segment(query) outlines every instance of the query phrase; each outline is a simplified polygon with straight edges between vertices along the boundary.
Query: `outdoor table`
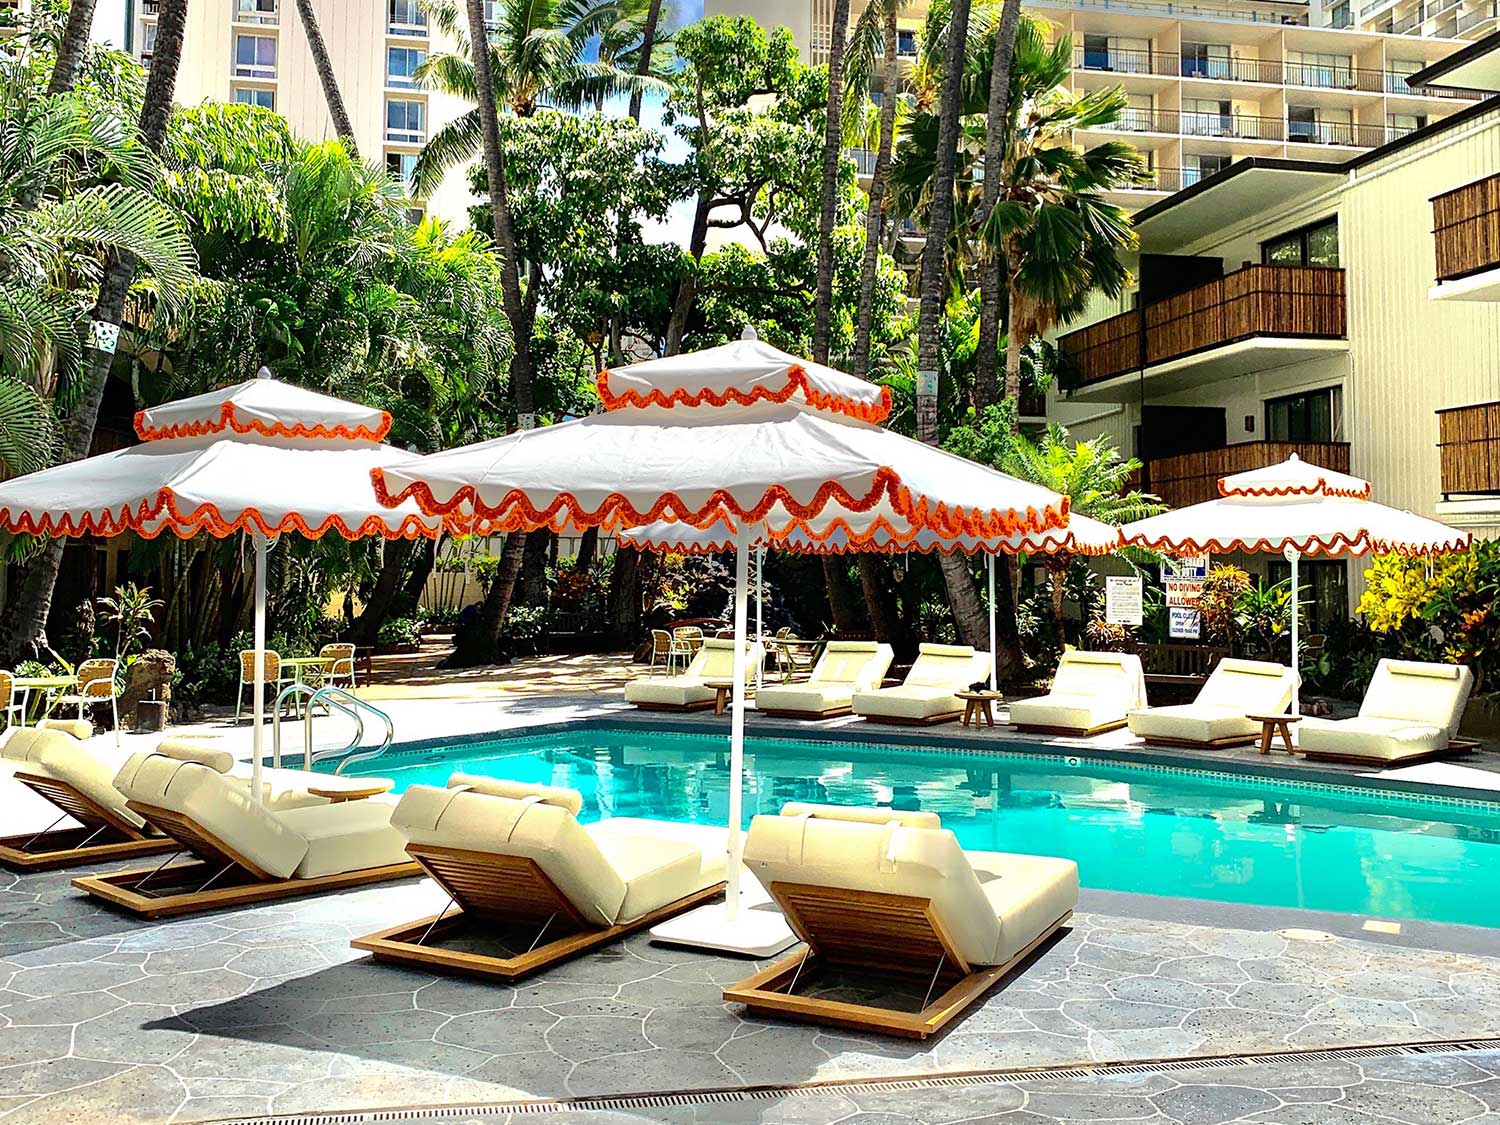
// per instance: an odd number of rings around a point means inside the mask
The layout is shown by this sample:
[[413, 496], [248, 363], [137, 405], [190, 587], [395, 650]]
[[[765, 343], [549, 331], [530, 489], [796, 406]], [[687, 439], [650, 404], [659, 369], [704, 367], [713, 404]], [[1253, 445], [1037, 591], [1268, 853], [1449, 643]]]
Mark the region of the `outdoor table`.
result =
[[958, 698], [965, 701], [965, 709], [961, 722], [962, 726], [967, 727], [971, 724], [977, 728], [982, 725], [995, 726], [995, 719], [993, 711], [993, 703], [1003, 701], [1003, 692], [984, 690], [982, 691], [961, 691], [956, 694]]
[[13, 680], [13, 688], [22, 693], [21, 712], [23, 726], [25, 716], [29, 708], [29, 695], [32, 690], [47, 692], [48, 701], [41, 717], [49, 716], [52, 706], [52, 697], [63, 689], [79, 687], [76, 675], [66, 674], [28, 677], [18, 677]]
[[1269, 755], [1274, 734], [1279, 732], [1286, 752], [1290, 755], [1295, 753], [1290, 733], [1291, 725], [1300, 721], [1300, 716], [1283, 714], [1279, 715], [1246, 715], [1250, 721], [1262, 723], [1262, 730], [1260, 740], [1260, 754]]
[[716, 694], [714, 709], [715, 715], [722, 715], [729, 700], [734, 684], [733, 680], [704, 680], [704, 686], [715, 690]]
[[[823, 641], [795, 638], [770, 637], [765, 640], [778, 650], [778, 669], [783, 683], [791, 682], [798, 673], [809, 673], [816, 662], [816, 655]], [[799, 664], [797, 658], [799, 654], [805, 657], [804, 664]]]
[[306, 790], [309, 794], [326, 798], [332, 803], [360, 800], [385, 793], [393, 787], [390, 780], [377, 778], [364, 785], [352, 784], [340, 786], [332, 785], [309, 785]]

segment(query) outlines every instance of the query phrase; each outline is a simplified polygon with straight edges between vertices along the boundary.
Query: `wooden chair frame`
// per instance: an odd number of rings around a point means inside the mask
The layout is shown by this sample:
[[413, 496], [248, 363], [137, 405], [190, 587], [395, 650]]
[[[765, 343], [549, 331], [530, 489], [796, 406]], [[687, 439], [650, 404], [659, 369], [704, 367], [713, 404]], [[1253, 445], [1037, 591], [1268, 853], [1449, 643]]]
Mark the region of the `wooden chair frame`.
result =
[[[768, 889], [806, 949], [786, 956], [724, 991], [724, 1000], [746, 1005], [751, 1012], [922, 1040], [938, 1032], [973, 1005], [1071, 919], [1071, 910], [1055, 921], [1003, 965], [971, 967], [959, 953], [929, 899], [816, 885], [773, 882]], [[853, 969], [927, 984], [922, 1008], [911, 1012], [796, 993], [798, 982], [812, 982], [827, 968]]]
[[[534, 859], [425, 844], [408, 844], [408, 853], [449, 896], [450, 902], [438, 915], [421, 918], [352, 941], [353, 948], [372, 953], [376, 960], [494, 980], [513, 981], [612, 942], [719, 896], [727, 885], [723, 882], [701, 889], [634, 920], [603, 928], [583, 916]], [[521, 951], [507, 957], [443, 948], [438, 942], [464, 931], [516, 933]]]
[[714, 709], [716, 700], [712, 698], [706, 701], [701, 701], [685, 704], [677, 704], [650, 702], [636, 702], [631, 705], [640, 710], [675, 713], [684, 713], [696, 711]]
[[817, 720], [847, 715], [853, 713], [850, 705], [846, 704], [823, 710], [772, 708], [756, 707], [759, 713], [771, 716], [803, 720]]
[[[422, 870], [414, 861], [308, 878], [278, 878], [270, 874], [192, 819], [175, 811], [131, 800], [126, 805], [173, 840], [173, 854], [156, 867], [74, 879], [73, 885], [92, 896], [120, 907], [141, 918], [150, 919], [244, 905], [420, 875]], [[196, 861], [174, 865], [170, 861], [184, 850], [198, 857]], [[146, 884], [155, 884], [148, 893]]]
[[866, 721], [892, 725], [915, 726], [929, 726], [954, 721], [960, 719], [963, 713], [963, 707], [958, 709], [931, 716], [919, 718], [889, 715], [861, 714], [860, 717]]
[[1127, 725], [1128, 719], [1122, 719], [1088, 728], [1082, 728], [1052, 725], [1011, 723], [1011, 725], [1016, 731], [1024, 733], [1036, 733], [1085, 738], [1119, 729]]
[[1219, 749], [1257, 743], [1260, 738], [1260, 731], [1250, 734], [1236, 734], [1209, 740], [1196, 740], [1154, 735], [1138, 735], [1146, 745], [1205, 750]]
[[[33, 774], [18, 769], [14, 778], [62, 810], [62, 815], [47, 828], [35, 833], [24, 833], [0, 838], [0, 866], [22, 872], [47, 870], [141, 857], [173, 851], [178, 847], [172, 840], [145, 832], [61, 779]], [[58, 824], [69, 815], [80, 823], [79, 828], [57, 828]]]
[[1462, 738], [1454, 738], [1441, 748], [1396, 759], [1387, 759], [1373, 756], [1307, 751], [1298, 746], [1298, 753], [1308, 761], [1370, 766], [1379, 766], [1392, 768], [1471, 753], [1480, 746], [1476, 740]]

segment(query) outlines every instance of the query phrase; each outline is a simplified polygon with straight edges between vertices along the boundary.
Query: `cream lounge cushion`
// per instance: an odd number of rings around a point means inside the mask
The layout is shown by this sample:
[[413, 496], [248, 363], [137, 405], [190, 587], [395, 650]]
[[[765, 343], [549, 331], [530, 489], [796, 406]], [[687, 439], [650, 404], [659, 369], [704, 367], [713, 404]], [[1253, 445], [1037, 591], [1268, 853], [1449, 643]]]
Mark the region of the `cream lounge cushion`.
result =
[[1299, 745], [1306, 752], [1368, 758], [1387, 763], [1444, 749], [1457, 733], [1473, 684], [1472, 670], [1464, 666], [1385, 659], [1379, 662], [1356, 717], [1343, 720], [1304, 719], [1299, 729]]
[[780, 815], [788, 817], [807, 817], [856, 823], [879, 824], [897, 823], [905, 827], [928, 828], [941, 828], [941, 822], [937, 813], [925, 810], [899, 810], [890, 808], [834, 805], [800, 802], [789, 802], [781, 808]]
[[0, 748], [0, 755], [15, 762], [23, 771], [64, 782], [80, 792], [96, 804], [139, 829], [145, 821], [126, 805], [126, 797], [112, 784], [115, 776], [130, 756], [129, 752], [105, 743], [85, 743], [59, 729], [41, 727], [15, 729]]
[[1233, 738], [1250, 739], [1259, 736], [1261, 725], [1245, 717], [1252, 714], [1281, 714], [1289, 707], [1293, 685], [1292, 671], [1286, 666], [1272, 662], [1225, 658], [1216, 665], [1193, 703], [1133, 711], [1127, 716], [1131, 734], [1149, 739], [1153, 737], [1195, 742], [1204, 742]]
[[1080, 731], [1123, 722], [1129, 711], [1143, 707], [1145, 703], [1144, 673], [1138, 656], [1131, 654], [1069, 650], [1061, 658], [1050, 693], [1039, 697], [1019, 700], [1010, 704], [1010, 721], [1018, 725], [1055, 727]]
[[820, 713], [848, 708], [856, 692], [878, 687], [893, 658], [893, 651], [889, 645], [875, 642], [829, 641], [807, 682], [795, 684], [764, 685], [758, 690], [756, 704], [758, 709]]
[[[754, 818], [746, 840], [745, 863], [762, 884], [791, 883], [928, 899], [940, 926], [947, 932], [957, 952], [971, 966], [1004, 964], [1077, 905], [1078, 869], [1070, 859], [963, 851], [950, 831], [891, 823], [862, 823], [844, 819], [762, 815]], [[878, 953], [880, 937], [871, 934], [871, 953]]]
[[901, 686], [855, 692], [851, 708], [858, 715], [920, 720], [961, 713], [964, 704], [955, 694], [988, 676], [990, 656], [967, 646], [921, 644], [917, 658]]
[[[641, 676], [625, 685], [625, 700], [630, 703], [681, 707], [714, 702], [717, 690], [705, 686], [705, 681], [733, 681], [733, 639], [707, 638], [682, 674], [668, 677]], [[755, 671], [764, 658], [764, 651], [759, 642], [747, 644], [746, 682], [753, 682]]]
[[583, 827], [568, 808], [544, 799], [554, 787], [538, 786], [518, 796], [498, 796], [463, 787], [412, 786], [403, 794], [391, 821], [411, 843], [532, 859], [587, 921], [602, 927], [629, 921], [724, 879], [727, 833], [721, 829], [619, 818]]
[[36, 728], [63, 732], [81, 741], [93, 738], [94, 730], [92, 722], [87, 719], [48, 718], [41, 720], [36, 724]]

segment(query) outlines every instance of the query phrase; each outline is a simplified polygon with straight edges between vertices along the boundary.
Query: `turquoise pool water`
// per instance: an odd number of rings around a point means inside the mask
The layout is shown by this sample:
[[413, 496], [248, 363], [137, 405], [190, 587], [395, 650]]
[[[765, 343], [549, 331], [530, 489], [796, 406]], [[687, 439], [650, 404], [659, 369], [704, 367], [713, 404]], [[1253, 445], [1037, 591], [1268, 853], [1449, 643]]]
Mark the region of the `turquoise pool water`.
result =
[[[795, 800], [935, 810], [966, 848], [1067, 856], [1078, 862], [1084, 886], [1110, 890], [1500, 927], [1500, 806], [1443, 804], [1390, 793], [1296, 784], [1273, 779], [1038, 755], [950, 753], [869, 744], [754, 738], [747, 740], [745, 819]], [[455, 770], [574, 787], [584, 794], [583, 820], [625, 815], [722, 824], [727, 817], [728, 739], [722, 736], [586, 728], [564, 733], [461, 744], [426, 753], [395, 755], [350, 771], [395, 777], [398, 791], [412, 784], [443, 785]]]

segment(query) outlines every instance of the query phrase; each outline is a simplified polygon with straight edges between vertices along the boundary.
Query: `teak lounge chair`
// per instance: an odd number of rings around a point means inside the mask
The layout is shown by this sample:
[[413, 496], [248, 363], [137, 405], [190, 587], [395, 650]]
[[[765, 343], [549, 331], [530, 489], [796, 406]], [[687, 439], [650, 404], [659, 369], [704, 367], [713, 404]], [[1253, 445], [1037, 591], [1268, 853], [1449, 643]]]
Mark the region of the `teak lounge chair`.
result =
[[855, 692], [851, 704], [852, 712], [868, 720], [889, 723], [925, 725], [949, 721], [958, 718], [965, 708], [956, 693], [989, 676], [990, 655], [967, 646], [922, 644], [916, 661], [900, 686]]
[[[150, 827], [140, 815], [128, 808], [126, 798], [112, 782], [128, 755], [112, 746], [84, 743], [93, 731], [87, 720], [45, 720], [36, 728], [14, 728], [0, 747], [0, 756], [13, 763], [15, 780], [49, 800], [61, 813], [47, 829], [0, 838], [0, 864], [14, 871], [38, 871], [142, 857], [174, 850], [175, 845]], [[57, 827], [68, 816], [78, 822], [79, 827]]]
[[805, 719], [825, 718], [849, 713], [854, 693], [878, 688], [893, 658], [893, 651], [888, 644], [860, 641], [829, 641], [808, 680], [804, 683], [762, 686], [757, 694], [756, 709], [771, 715]]
[[[413, 786], [403, 795], [392, 821], [408, 839], [407, 851], [451, 898], [444, 911], [355, 940], [353, 947], [373, 953], [375, 959], [509, 982], [616, 940], [718, 896], [725, 886], [727, 838], [725, 829], [624, 818], [579, 825], [582, 796], [574, 790], [455, 774], [447, 787]], [[485, 938], [501, 947], [497, 954], [474, 952], [472, 939], [455, 948], [452, 938]]]
[[[668, 677], [641, 676], [625, 686], [625, 700], [642, 709], [665, 711], [690, 711], [715, 707], [717, 691], [705, 685], [707, 681], [733, 681], [733, 640], [705, 639], [682, 674]], [[752, 642], [747, 646], [746, 673], [747, 682], [753, 682], [755, 670], [763, 659], [763, 650], [760, 644]]]
[[255, 903], [419, 875], [421, 869], [406, 856], [403, 836], [391, 826], [392, 803], [378, 798], [309, 804], [305, 795], [291, 793], [285, 807], [256, 803], [244, 779], [228, 775], [234, 760], [226, 751], [180, 745], [167, 741], [154, 753], [133, 755], [113, 781], [127, 799], [127, 807], [176, 842], [177, 850], [191, 852], [198, 860], [75, 879], [73, 886], [141, 917], [152, 918]]
[[1308, 759], [1391, 765], [1433, 759], [1451, 752], [1450, 744], [1456, 735], [1474, 682], [1471, 670], [1465, 666], [1383, 659], [1377, 666], [1356, 717], [1337, 721], [1304, 718], [1299, 730], [1299, 747]]
[[1261, 724], [1246, 716], [1282, 714], [1290, 704], [1293, 687], [1292, 671], [1282, 664], [1225, 657], [1216, 666], [1193, 703], [1133, 711], [1128, 716], [1129, 731], [1153, 745], [1215, 748], [1252, 743], [1261, 735]]
[[1062, 654], [1050, 693], [1039, 697], [1014, 701], [1010, 706], [1010, 721], [1020, 731], [1087, 737], [1124, 726], [1128, 712], [1145, 707], [1146, 702], [1144, 674], [1139, 657], [1131, 654], [1069, 650]]
[[[752, 1012], [916, 1038], [931, 1036], [977, 1001], [1069, 920], [1078, 900], [1078, 871], [1070, 859], [964, 851], [933, 813], [789, 804], [780, 816], [755, 816], [746, 840], [745, 864], [770, 893], [807, 949], [792, 953], [724, 991], [725, 1000], [747, 1005]], [[819, 996], [819, 977], [830, 969], [878, 977], [883, 989], [901, 981], [921, 1000], [909, 1011]]]

